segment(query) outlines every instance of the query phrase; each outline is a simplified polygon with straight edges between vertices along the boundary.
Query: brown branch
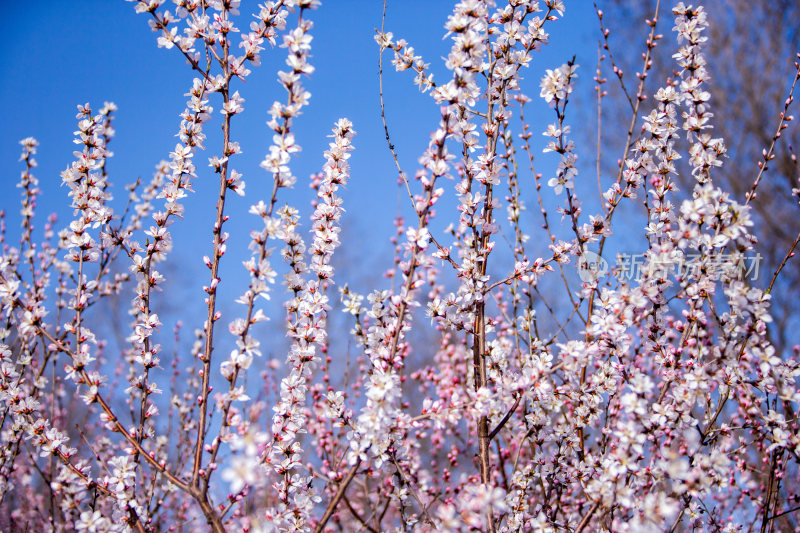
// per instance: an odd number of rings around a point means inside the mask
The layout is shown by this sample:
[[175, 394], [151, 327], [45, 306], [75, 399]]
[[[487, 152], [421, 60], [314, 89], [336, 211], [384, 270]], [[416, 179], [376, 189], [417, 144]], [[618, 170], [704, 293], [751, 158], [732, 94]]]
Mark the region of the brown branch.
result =
[[769, 285], [765, 292], [766, 294], [770, 293], [778, 276], [787, 263], [790, 257], [794, 257], [794, 250], [800, 242], [800, 233], [799, 233], [779, 266], [774, 273]]
[[345, 495], [348, 486], [354, 478], [361, 463], [361, 459], [359, 457], [344, 479], [340, 484], [338, 489], [334, 496], [329, 503], [322, 517], [314, 529], [314, 533], [321, 533], [334, 512], [338, 504]]
[[[784, 108], [779, 116], [780, 118], [777, 129], [772, 138], [770, 146], [762, 152], [763, 156], [763, 161], [758, 162], [759, 171], [750, 190], [746, 195], [745, 205], [748, 205], [751, 199], [755, 198], [755, 192], [767, 168], [769, 161], [775, 157], [774, 154], [775, 147], [783, 129], [785, 129], [785, 124], [793, 118], [787, 113], [793, 101], [793, 94], [800, 76], [800, 63], [795, 62], [796, 73], [784, 104]], [[800, 58], [800, 52], [797, 57]]]
[[512, 415], [519, 405], [524, 394], [520, 393], [512, 407], [508, 411], [503, 418], [497, 425], [489, 434], [488, 439], [491, 441], [508, 421]]
[[590, 509], [586, 515], [582, 519], [574, 533], [581, 533], [585, 529], [589, 522], [592, 516], [597, 510], [600, 506], [600, 502], [596, 502]]

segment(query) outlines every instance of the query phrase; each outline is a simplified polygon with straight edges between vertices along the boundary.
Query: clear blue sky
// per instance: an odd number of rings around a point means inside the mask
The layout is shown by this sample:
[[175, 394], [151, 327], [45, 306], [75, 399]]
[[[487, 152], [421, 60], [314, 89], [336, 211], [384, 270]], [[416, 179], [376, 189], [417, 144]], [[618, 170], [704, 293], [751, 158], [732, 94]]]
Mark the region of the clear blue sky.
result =
[[[106, 100], [115, 102], [119, 108], [114, 125], [117, 134], [110, 147], [115, 155], [108, 165], [118, 206], [125, 200], [124, 185], [139, 177], [149, 179], [157, 162], [173, 149], [192, 74], [176, 50], [158, 49], [146, 15], [135, 15], [133, 4], [119, 0], [83, 0], [79, 2], [47, 1], [5, 3], [0, 25], [5, 43], [0, 54], [0, 100], [7, 102], [0, 137], [0, 208], [7, 210], [12, 243], [18, 228], [19, 139], [32, 135], [40, 141], [36, 174], [44, 191], [39, 203], [41, 215], [57, 210], [64, 225], [69, 221], [67, 190], [60, 186], [59, 173], [73, 161], [76, 105], [89, 102], [98, 110]], [[338, 117], [350, 117], [358, 133], [351, 162], [353, 177], [344, 195], [346, 236], [359, 233], [358, 243], [339, 250], [347, 258], [364, 260], [364, 243], [373, 239], [378, 260], [367, 264], [379, 273], [389, 265], [391, 249], [388, 242], [398, 201], [394, 166], [384, 140], [378, 102], [377, 47], [373, 39], [375, 28], [380, 28], [382, 1], [324, 0], [321, 8], [310, 16], [314, 21], [311, 61], [317, 71], [304, 83], [312, 95], [310, 105], [293, 127], [303, 150], [291, 166], [299, 181], [294, 192], [280, 198], [304, 208], [312, 198], [304, 180], [321, 166], [330, 128]], [[232, 133], [245, 152], [233, 162], [247, 182], [248, 197], [231, 196], [230, 250], [246, 254], [247, 232], [257, 221], [246, 209], [268, 194], [271, 178], [258, 166], [270, 144], [266, 110], [274, 99], [283, 99], [283, 91], [275, 81], [277, 68], [283, 68], [284, 49], [267, 50], [263, 54], [263, 64], [238, 88], [245, 100], [245, 113], [234, 118]], [[590, 1], [569, 2], [565, 19], [549, 26], [552, 44], [536, 56], [531, 68], [524, 73], [530, 96], [538, 100], [538, 83], [546, 68], [555, 68], [578, 54], [580, 90], [589, 113], [572, 113], [573, 126], [583, 117], [591, 117], [591, 96], [599, 30]], [[413, 85], [413, 74], [395, 72], [386, 54], [384, 77], [389, 125], [405, 170], [412, 175], [439, 117], [436, 105], [428, 95], [421, 95]], [[197, 192], [187, 203], [186, 221], [173, 227], [179, 268], [202, 284], [208, 282], [200, 258], [210, 251], [211, 221], [217, 186], [206, 165], [219, 127], [219, 102], [214, 102], [214, 121], [207, 126], [209, 151], [195, 156], [200, 175], [195, 185]], [[442, 0], [389, 0], [385, 30], [407, 39], [431, 66], [438, 80], [447, 76], [441, 58], [446, 56], [450, 40], [443, 40], [443, 25], [453, 3]], [[550, 109], [537, 103], [533, 109], [546, 114], [535, 118], [535, 135], [553, 120]], [[587, 179], [594, 183], [592, 168], [594, 146], [587, 146], [581, 156]], [[238, 257], [223, 269], [223, 283], [243, 274]], [[554, 154], [537, 155], [537, 171], [552, 172], [556, 161]], [[443, 202], [439, 219], [455, 218], [451, 200]], [[532, 225], [540, 226], [533, 195], [528, 197]], [[241, 10], [244, 16], [257, 4], [252, 0], [243, 0]]]

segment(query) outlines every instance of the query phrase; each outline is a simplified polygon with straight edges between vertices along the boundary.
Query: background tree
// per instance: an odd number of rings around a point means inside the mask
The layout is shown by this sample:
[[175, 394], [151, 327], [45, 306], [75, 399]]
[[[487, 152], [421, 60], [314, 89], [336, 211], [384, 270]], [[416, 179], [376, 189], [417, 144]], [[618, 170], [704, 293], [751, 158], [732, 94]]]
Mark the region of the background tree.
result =
[[[795, 72], [796, 55], [800, 48], [800, 3], [794, 0], [707, 0], [702, 2], [709, 19], [708, 40], [705, 44], [707, 66], [712, 81], [705, 90], [710, 91], [715, 133], [724, 139], [727, 147], [726, 163], [714, 171], [715, 179], [740, 200], [744, 201], [764, 161], [762, 151], [773, 145], [782, 109]], [[651, 92], [658, 82], [674, 74], [671, 56], [677, 48], [669, 12], [670, 2], [651, 0], [603, 0], [595, 2], [604, 14], [604, 25], [610, 32], [607, 41], [611, 51], [604, 49], [603, 74], [608, 81], [602, 87], [609, 92], [602, 104], [603, 129], [615, 129], [627, 125], [630, 113], [629, 100], [617, 80], [620, 71], [628, 92], [638, 81], [636, 76], [641, 70], [641, 46], [648, 28], [646, 21], [653, 21], [658, 4], [658, 33], [664, 37], [652, 51], [653, 61], [646, 82]], [[791, 122], [780, 133], [781, 142], [776, 143], [758, 192], [751, 202], [759, 253], [764, 255], [757, 284], [764, 288], [798, 237], [800, 170], [795, 154], [800, 147], [800, 127]], [[795, 295], [800, 283], [800, 265], [790, 262], [783, 270], [783, 278], [772, 294], [774, 322], [769, 328], [770, 336], [780, 352], [798, 343], [798, 313], [800, 302]], [[621, 149], [618, 136], [602, 136], [602, 151], [617, 155]], [[681, 171], [678, 182], [683, 195], [691, 195], [690, 174]], [[605, 159], [605, 171], [617, 172], [610, 157]], [[643, 110], [652, 109], [652, 98], [643, 103]], [[686, 170], [687, 160], [677, 163]]]

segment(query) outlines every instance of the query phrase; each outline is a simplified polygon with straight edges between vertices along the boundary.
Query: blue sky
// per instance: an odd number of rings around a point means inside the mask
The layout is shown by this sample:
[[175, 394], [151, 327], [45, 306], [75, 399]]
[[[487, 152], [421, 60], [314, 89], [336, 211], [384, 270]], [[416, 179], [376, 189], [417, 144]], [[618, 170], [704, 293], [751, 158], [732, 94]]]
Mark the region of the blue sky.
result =
[[[39, 213], [59, 212], [61, 228], [69, 222], [67, 190], [60, 186], [59, 173], [73, 161], [76, 105], [89, 102], [98, 110], [106, 100], [117, 103], [113, 157], [108, 166], [119, 208], [125, 199], [124, 184], [151, 177], [155, 165], [173, 149], [192, 74], [176, 50], [158, 49], [145, 15], [136, 15], [130, 2], [104, 0], [52, 1], [6, 3], [0, 24], [6, 43], [0, 53], [0, 98], [7, 103], [4, 126], [0, 132], [0, 158], [3, 177], [0, 181], [0, 207], [8, 212], [10, 240], [15, 241], [18, 225], [19, 140], [32, 135], [40, 141], [36, 173], [42, 190]], [[392, 221], [398, 210], [396, 172], [384, 139], [379, 112], [377, 64], [379, 51], [372, 36], [381, 23], [382, 1], [328, 0], [310, 17], [314, 22], [311, 62], [317, 70], [304, 84], [312, 94], [310, 105], [293, 127], [303, 151], [291, 166], [299, 180], [295, 190], [279, 199], [305, 209], [311, 197], [305, 179], [320, 168], [332, 124], [340, 117], [351, 118], [358, 133], [352, 158], [352, 180], [342, 195], [346, 211], [341, 256], [361, 264], [375, 277], [390, 265]], [[240, 142], [244, 153], [232, 162], [246, 179], [248, 195], [244, 199], [231, 195], [228, 211], [231, 215], [229, 249], [245, 256], [249, 230], [258, 222], [246, 209], [268, 195], [272, 180], [258, 166], [270, 144], [266, 110], [274, 99], [283, 99], [283, 91], [275, 81], [277, 68], [283, 68], [284, 49], [266, 50], [247, 82], [236, 87], [245, 99], [245, 113], [234, 118], [232, 138]], [[572, 108], [572, 124], [592, 116], [592, 90], [598, 31], [592, 3], [580, 1], [569, 6], [564, 19], [549, 26], [552, 44], [537, 54], [531, 68], [524, 73], [529, 95], [535, 99], [531, 112], [535, 135], [553, 120], [552, 111], [538, 101], [538, 83], [546, 68], [556, 68], [577, 53], [580, 64], [578, 94], [586, 100]], [[217, 185], [206, 163], [216, 145], [221, 103], [212, 101], [215, 121], [206, 126], [208, 151], [194, 157], [200, 173], [195, 183], [196, 193], [187, 203], [186, 220], [172, 227], [176, 245], [172, 267], [183, 273], [182, 280], [197, 278], [189, 292], [197, 294], [207, 275], [200, 258], [210, 252], [211, 223]], [[412, 175], [439, 116], [433, 99], [416, 91], [410, 72], [395, 72], [386, 54], [384, 72], [387, 113], [393, 139], [406, 172]], [[438, 80], [446, 76], [442, 58], [450, 47], [442, 26], [453, 4], [445, 1], [389, 0], [385, 29], [408, 40], [430, 65]], [[593, 145], [580, 153], [586, 176], [594, 192]], [[537, 170], [548, 176], [558, 162], [554, 154], [537, 155]], [[238, 259], [223, 267], [223, 282], [245, 277]], [[440, 208], [441, 227], [455, 217], [451, 190]], [[530, 224], [540, 225], [532, 187], [527, 186]], [[257, 2], [243, 0], [243, 17]]]

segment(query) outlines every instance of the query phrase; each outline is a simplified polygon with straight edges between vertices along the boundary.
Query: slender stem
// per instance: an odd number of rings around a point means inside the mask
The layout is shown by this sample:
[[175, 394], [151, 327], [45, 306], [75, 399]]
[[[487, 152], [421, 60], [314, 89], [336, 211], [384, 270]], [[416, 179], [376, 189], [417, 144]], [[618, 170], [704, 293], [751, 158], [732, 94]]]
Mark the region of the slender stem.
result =
[[[202, 356], [203, 372], [199, 403], [199, 414], [192, 473], [192, 485], [199, 486], [208, 413], [208, 400], [210, 392], [210, 373], [213, 344], [214, 325], [217, 319], [216, 312], [216, 288], [219, 281], [219, 265], [223, 252], [222, 226], [226, 219], [224, 213], [226, 194], [228, 187], [227, 181], [229, 156], [231, 114], [225, 113], [223, 124], [223, 152], [224, 160], [220, 167], [220, 184], [218, 197], [216, 205], [216, 215], [213, 231], [213, 257], [211, 261], [211, 280], [208, 291], [207, 306], [208, 311], [205, 326], [205, 342]], [[226, 82], [221, 91], [225, 104], [229, 99], [229, 87], [231, 76], [227, 62], [228, 52], [228, 40], [223, 41], [223, 57], [222, 66]], [[207, 484], [204, 492], [207, 492]]]
[[322, 517], [314, 529], [314, 533], [321, 533], [334, 512], [339, 502], [341, 501], [345, 494], [348, 486], [354, 478], [361, 463], [361, 459], [359, 457], [344, 479], [340, 484], [336, 493], [329, 503]]
[[576, 529], [574, 533], [582, 533], [588, 524], [593, 514], [596, 512], [600, 505], [599, 503], [595, 503], [588, 512], [583, 518]]
[[785, 127], [786, 120], [791, 120], [788, 111], [793, 101], [793, 94], [800, 76], [800, 64], [795, 62], [796, 73], [787, 97], [784, 103], [784, 110], [779, 114], [780, 119], [775, 133], [772, 138], [769, 148], [764, 150], [763, 155], [763, 161], [758, 162], [759, 171], [750, 190], [746, 195], [745, 205], [748, 205], [751, 200], [756, 196], [756, 190], [767, 168], [769, 161], [774, 158], [774, 150], [782, 131]]
[[794, 257], [794, 250], [800, 242], [800, 232], [790, 247], [781, 263], [774, 273], [769, 285], [765, 293], [769, 294], [770, 293], [779, 274], [783, 269], [787, 263], [790, 257]]

